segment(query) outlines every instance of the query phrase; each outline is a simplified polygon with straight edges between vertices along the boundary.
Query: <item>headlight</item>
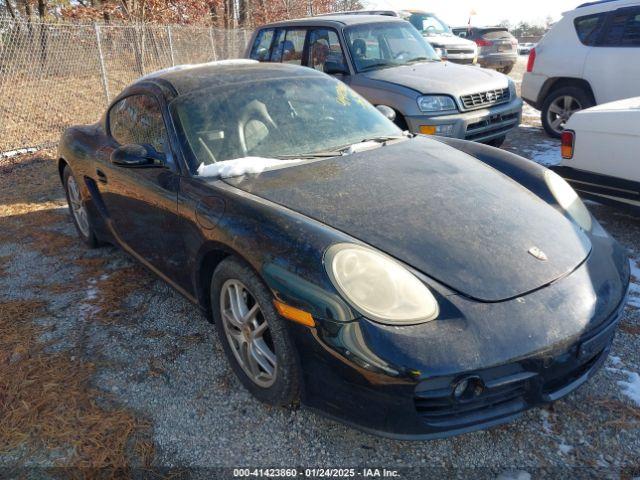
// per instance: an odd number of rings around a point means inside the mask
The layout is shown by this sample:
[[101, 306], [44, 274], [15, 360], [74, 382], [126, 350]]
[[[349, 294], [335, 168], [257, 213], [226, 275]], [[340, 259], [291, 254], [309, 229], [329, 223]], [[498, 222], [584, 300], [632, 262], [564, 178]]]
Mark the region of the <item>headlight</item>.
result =
[[437, 95], [428, 95], [419, 97], [417, 101], [419, 109], [423, 112], [436, 112], [456, 110], [456, 106], [452, 98], [447, 96]]
[[445, 48], [443, 47], [433, 47], [437, 55], [442, 59], [446, 59], [447, 55], [447, 52]]
[[591, 229], [592, 223], [591, 215], [583, 203], [574, 190], [564, 179], [554, 172], [550, 170], [545, 170], [545, 180], [548, 187], [556, 199], [558, 203], [580, 227], [587, 231]]
[[332, 281], [341, 294], [362, 314], [373, 320], [392, 325], [405, 325], [421, 323], [435, 319], [439, 312], [439, 307], [434, 297], [426, 286], [405, 268], [392, 259], [372, 249], [352, 244], [336, 244], [328, 249], [325, 256], [325, 266]]

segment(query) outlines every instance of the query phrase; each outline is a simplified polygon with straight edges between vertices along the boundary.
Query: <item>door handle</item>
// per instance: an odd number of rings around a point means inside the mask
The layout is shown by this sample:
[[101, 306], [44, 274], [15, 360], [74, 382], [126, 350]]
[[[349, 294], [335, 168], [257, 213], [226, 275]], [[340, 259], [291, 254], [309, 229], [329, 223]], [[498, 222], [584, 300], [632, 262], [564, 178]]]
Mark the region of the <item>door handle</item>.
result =
[[105, 184], [107, 183], [107, 177], [105, 173], [101, 170], [100, 169], [96, 169], [96, 173], [98, 178], [98, 181]]

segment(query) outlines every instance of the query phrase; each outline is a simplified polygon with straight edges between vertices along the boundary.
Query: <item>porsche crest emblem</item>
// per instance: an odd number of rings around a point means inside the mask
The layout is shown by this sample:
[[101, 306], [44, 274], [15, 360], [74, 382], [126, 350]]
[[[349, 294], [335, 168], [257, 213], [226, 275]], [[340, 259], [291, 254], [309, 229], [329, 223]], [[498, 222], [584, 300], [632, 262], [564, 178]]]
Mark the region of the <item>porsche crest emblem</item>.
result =
[[535, 247], [531, 247], [528, 251], [528, 253], [537, 259], [543, 261], [547, 261], [548, 259], [547, 255], [541, 250], [537, 247], [533, 246]]

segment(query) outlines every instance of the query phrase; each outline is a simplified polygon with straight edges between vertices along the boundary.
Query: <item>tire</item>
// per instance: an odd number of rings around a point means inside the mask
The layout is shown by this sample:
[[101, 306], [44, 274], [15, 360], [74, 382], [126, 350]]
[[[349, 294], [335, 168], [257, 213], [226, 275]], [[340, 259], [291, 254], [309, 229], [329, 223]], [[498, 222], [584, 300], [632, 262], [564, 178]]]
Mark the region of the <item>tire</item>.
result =
[[506, 139], [506, 134], [502, 136], [498, 137], [488, 141], [485, 143], [488, 145], [498, 148], [502, 146]]
[[514, 66], [513, 63], [512, 65], [505, 67], [504, 67], [499, 71], [502, 73], [506, 75], [508, 75], [513, 70]]
[[560, 138], [564, 126], [572, 114], [580, 110], [593, 106], [595, 103], [587, 91], [579, 87], [570, 86], [560, 88], [553, 91], [546, 97], [543, 103], [541, 111], [541, 119], [543, 127], [549, 136], [556, 138]]
[[[290, 337], [286, 321], [278, 315], [273, 304], [273, 296], [249, 266], [233, 256], [221, 261], [212, 276], [210, 295], [213, 319], [224, 350], [231, 367], [241, 382], [252, 395], [264, 403], [275, 406], [289, 406], [297, 403], [299, 399], [299, 389], [301, 374], [296, 350]], [[257, 304], [257, 313], [238, 328], [229, 320], [236, 311], [230, 303], [232, 294], [245, 289], [247, 295], [240, 295], [244, 304], [243, 314], [252, 311]], [[261, 343], [257, 337], [248, 340], [264, 323], [267, 325], [261, 335]], [[270, 349], [275, 365], [263, 354], [265, 346]], [[272, 367], [274, 372], [271, 379], [267, 368], [262, 368], [265, 364]], [[222, 309], [226, 312], [223, 319]]]
[[396, 110], [396, 118], [394, 122], [398, 128], [399, 128], [403, 131], [408, 131], [409, 129], [407, 122], [403, 115]]
[[99, 242], [92, 226], [93, 222], [89, 213], [86, 207], [85, 199], [83, 198], [81, 185], [76, 179], [69, 166], [65, 166], [62, 174], [64, 189], [73, 223], [80, 238], [89, 248], [95, 248], [99, 246]]

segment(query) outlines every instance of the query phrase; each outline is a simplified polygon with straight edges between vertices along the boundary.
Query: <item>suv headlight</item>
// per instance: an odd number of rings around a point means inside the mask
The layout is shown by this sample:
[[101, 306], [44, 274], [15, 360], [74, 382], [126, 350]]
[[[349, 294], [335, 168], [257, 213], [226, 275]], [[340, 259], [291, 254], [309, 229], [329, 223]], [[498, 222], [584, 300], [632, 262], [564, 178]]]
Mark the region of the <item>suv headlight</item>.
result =
[[419, 109], [423, 112], [439, 112], [456, 110], [456, 105], [452, 98], [447, 96], [441, 95], [427, 95], [418, 97], [417, 101]]
[[589, 231], [592, 226], [592, 220], [591, 215], [582, 201], [578, 196], [574, 190], [564, 179], [554, 172], [550, 170], [545, 170], [544, 176], [547, 185], [558, 203], [569, 215], [575, 222], [579, 226], [583, 229]]
[[325, 254], [325, 267], [336, 288], [355, 309], [372, 320], [391, 325], [409, 325], [427, 322], [436, 318], [440, 312], [437, 302], [427, 287], [403, 266], [389, 257], [372, 249], [357, 245], [344, 243], [331, 246]]

